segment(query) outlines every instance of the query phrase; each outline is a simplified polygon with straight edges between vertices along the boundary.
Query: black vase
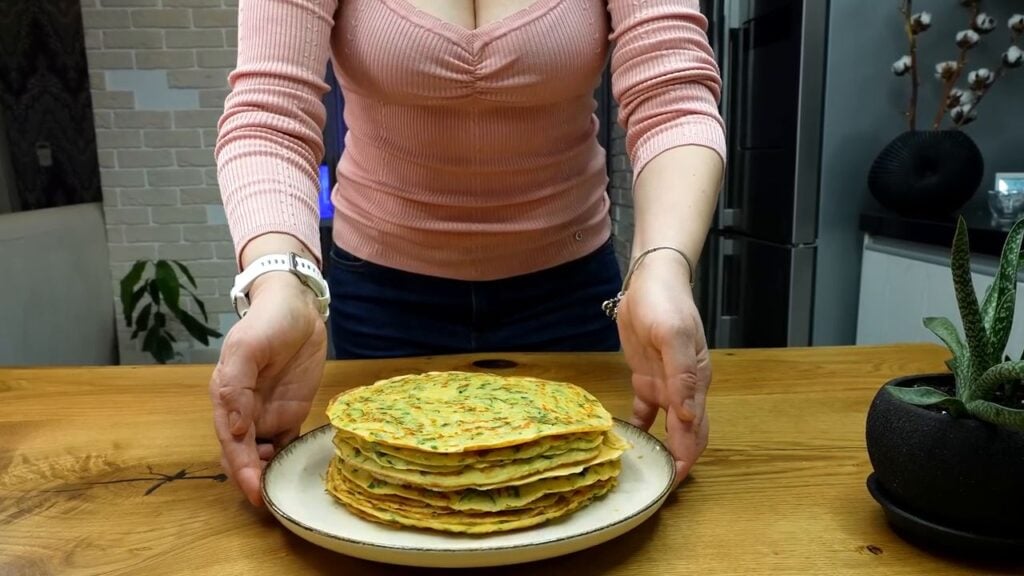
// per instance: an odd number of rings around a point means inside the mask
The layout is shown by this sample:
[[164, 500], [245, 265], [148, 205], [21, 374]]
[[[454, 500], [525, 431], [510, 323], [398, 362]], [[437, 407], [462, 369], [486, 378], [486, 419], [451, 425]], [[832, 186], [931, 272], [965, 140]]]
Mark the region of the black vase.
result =
[[927, 130], [923, 131], [907, 131], [892, 140], [877, 156], [869, 172], [868, 185], [873, 197], [884, 207], [905, 216], [944, 216], [952, 214], [968, 202], [978, 189], [984, 174], [984, 160], [975, 142], [961, 130]]

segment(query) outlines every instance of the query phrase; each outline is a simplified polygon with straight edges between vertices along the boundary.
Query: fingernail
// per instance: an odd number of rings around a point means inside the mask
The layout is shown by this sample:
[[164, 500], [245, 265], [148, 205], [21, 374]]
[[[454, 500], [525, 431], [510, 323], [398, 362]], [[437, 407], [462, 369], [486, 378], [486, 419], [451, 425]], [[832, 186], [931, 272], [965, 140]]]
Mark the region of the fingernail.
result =
[[679, 415], [679, 418], [684, 421], [691, 421], [695, 419], [697, 414], [696, 411], [696, 407], [695, 403], [693, 399], [685, 399], [682, 405], [682, 411]]
[[241, 418], [240, 412], [236, 411], [229, 412], [229, 427], [233, 432], [239, 423]]

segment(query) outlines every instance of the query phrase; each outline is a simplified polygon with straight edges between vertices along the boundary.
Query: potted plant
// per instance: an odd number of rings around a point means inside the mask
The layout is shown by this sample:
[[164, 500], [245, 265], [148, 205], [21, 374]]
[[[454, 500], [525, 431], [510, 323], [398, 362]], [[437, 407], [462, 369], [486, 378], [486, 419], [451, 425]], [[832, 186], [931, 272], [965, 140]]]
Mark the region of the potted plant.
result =
[[[138, 260], [120, 282], [120, 293], [124, 318], [126, 326], [133, 329], [130, 339], [135, 340], [142, 335], [142, 351], [149, 353], [157, 363], [163, 364], [181, 355], [174, 350], [174, 344], [177, 340], [169, 329], [168, 321], [177, 321], [190, 336], [205, 346], [209, 344], [209, 339], [222, 337], [220, 333], [204, 323], [209, 320], [204, 302], [195, 294], [196, 282], [188, 267], [175, 260]], [[182, 308], [182, 292], [187, 293], [203, 317], [204, 322], [200, 321]], [[145, 276], [148, 267], [153, 270], [150, 276]], [[184, 278], [184, 283], [178, 275], [179, 271]], [[140, 307], [144, 300], [149, 301]]]
[[867, 414], [866, 446], [874, 470], [867, 483], [873, 495], [883, 507], [891, 524], [902, 534], [918, 542], [951, 550], [1007, 551], [1018, 554], [1024, 551], [1024, 418], [1024, 360], [1012, 359], [1005, 352], [1013, 321], [1018, 269], [1024, 264], [1020, 256], [1024, 220], [1017, 221], [1006, 238], [994, 281], [979, 303], [972, 281], [968, 235], [963, 218], [958, 219], [950, 257], [953, 285], [964, 335], [947, 317], [926, 317], [922, 323], [946, 345], [952, 356], [946, 361], [949, 372], [907, 375], [886, 383], [876, 394]]
[[956, 59], [937, 62], [934, 74], [939, 93], [938, 105], [927, 129], [918, 129], [918, 99], [920, 91], [920, 67], [919, 45], [923, 35], [933, 26], [933, 16], [927, 12], [913, 12], [912, 0], [901, 0], [901, 15], [909, 46], [908, 52], [892, 64], [894, 75], [910, 78], [910, 95], [906, 113], [907, 129], [891, 141], [876, 157], [870, 169], [868, 180], [869, 190], [878, 202], [887, 208], [906, 215], [948, 215], [963, 206], [976, 192], [983, 177], [984, 160], [975, 142], [961, 129], [977, 119], [979, 106], [996, 84], [1009, 70], [1023, 65], [1024, 57], [1020, 44], [1024, 31], [1024, 14], [1015, 14], [1007, 20], [1009, 43], [995, 67], [975, 66], [969, 69], [971, 58], [984, 37], [990, 35], [1000, 27], [997, 19], [981, 10], [981, 0], [959, 0], [967, 13], [967, 25], [949, 39], [956, 50]]

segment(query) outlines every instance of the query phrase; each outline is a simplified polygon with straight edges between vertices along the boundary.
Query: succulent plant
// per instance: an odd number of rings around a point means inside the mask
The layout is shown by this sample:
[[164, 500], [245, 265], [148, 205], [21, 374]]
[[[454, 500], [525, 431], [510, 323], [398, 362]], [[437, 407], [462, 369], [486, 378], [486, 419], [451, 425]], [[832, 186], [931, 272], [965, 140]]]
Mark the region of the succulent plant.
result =
[[888, 387], [889, 391], [905, 402], [921, 406], [935, 406], [957, 417], [971, 417], [1008, 428], [1024, 430], [1024, 409], [1014, 408], [999, 403], [1000, 398], [1013, 398], [1024, 377], [1024, 359], [1012, 360], [1005, 352], [1013, 322], [1018, 270], [1024, 263], [1021, 257], [1021, 244], [1024, 237], [1024, 219], [1017, 221], [1008, 234], [1003, 247], [996, 276], [980, 304], [972, 282], [968, 233], [962, 216], [958, 220], [952, 248], [951, 265], [953, 284], [963, 331], [963, 338], [955, 325], [946, 317], [925, 317], [922, 323], [941, 340], [953, 355], [946, 363], [955, 379], [955, 395], [950, 395], [933, 387]]

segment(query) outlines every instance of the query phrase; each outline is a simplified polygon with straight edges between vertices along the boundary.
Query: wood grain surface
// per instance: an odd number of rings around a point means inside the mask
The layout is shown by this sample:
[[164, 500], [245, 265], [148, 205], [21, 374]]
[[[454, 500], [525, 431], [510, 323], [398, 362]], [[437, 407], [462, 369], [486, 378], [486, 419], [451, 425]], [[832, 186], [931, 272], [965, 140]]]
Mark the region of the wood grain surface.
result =
[[[0, 575], [141, 574], [231, 575], [236, 574], [425, 574], [442, 573], [364, 562], [322, 550], [289, 533], [264, 510], [252, 509], [221, 472], [206, 387], [213, 366], [0, 369]], [[922, 575], [1022, 573], [1018, 569], [971, 565], [924, 553], [894, 536], [864, 485], [870, 469], [863, 441], [866, 410], [876, 390], [889, 378], [910, 373], [943, 370], [944, 349], [934, 346], [910, 346], [714, 351], [714, 382], [709, 401], [711, 445], [689, 479], [653, 518], [629, 534], [598, 547], [554, 560], [485, 571], [489, 574], [776, 575]], [[345, 388], [408, 372], [451, 369], [480, 370], [471, 363], [482, 358], [512, 359], [518, 366], [493, 371], [572, 381], [594, 392], [616, 416], [628, 417], [631, 398], [628, 369], [618, 354], [525, 355], [505, 354], [330, 363], [306, 430], [326, 422], [322, 410], [330, 397]], [[661, 437], [661, 418], [652, 430]]]

